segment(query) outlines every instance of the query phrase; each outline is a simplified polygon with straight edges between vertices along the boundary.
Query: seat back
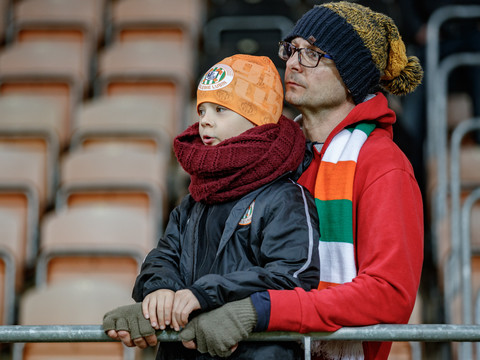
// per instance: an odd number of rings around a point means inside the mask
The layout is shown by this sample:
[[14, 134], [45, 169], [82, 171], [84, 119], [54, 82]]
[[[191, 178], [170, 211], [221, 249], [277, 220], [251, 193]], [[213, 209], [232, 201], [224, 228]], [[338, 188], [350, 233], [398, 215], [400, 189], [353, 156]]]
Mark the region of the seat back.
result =
[[14, 213], [2, 209], [0, 212], [0, 324], [5, 325], [13, 325], [15, 318], [16, 295], [20, 292], [23, 282], [23, 269], [21, 265], [22, 256], [22, 227], [21, 220]]
[[96, 51], [102, 41], [104, 32], [103, 23], [105, 5], [103, 0], [85, 0], [81, 1], [71, 0], [55, 1], [57, 0], [24, 0], [16, 3], [14, 7], [13, 35], [15, 42], [56, 41], [60, 41], [75, 44], [82, 48], [86, 62], [85, 63], [85, 70], [89, 73], [90, 67], [93, 63]]
[[4, 209], [9, 211], [15, 215], [21, 222], [21, 233], [22, 241], [19, 261], [24, 266], [28, 266], [32, 264], [36, 256], [37, 244], [37, 231], [42, 205], [39, 199], [43, 198], [42, 192], [45, 187], [44, 182], [45, 176], [41, 160], [42, 156], [38, 152], [24, 149], [15, 149], [0, 147], [0, 167], [2, 170], [0, 173], [0, 209]]
[[97, 79], [95, 83], [95, 96], [139, 95], [152, 97], [156, 99], [163, 99], [163, 102], [172, 106], [169, 111], [172, 115], [170, 122], [175, 134], [181, 132], [185, 127], [185, 109], [190, 98], [193, 78], [192, 72], [193, 68], [189, 61], [190, 57], [188, 48], [171, 41], [156, 42], [152, 41], [115, 43], [100, 52], [99, 59]]
[[[24, 294], [20, 300], [19, 311], [19, 324], [24, 325], [85, 325], [100, 324], [104, 314], [110, 310], [133, 302], [130, 296], [131, 289], [108, 281], [79, 279], [75, 281], [60, 282], [45, 286], [33, 288]], [[124, 360], [126, 352], [130, 350], [117, 342], [106, 342], [104, 343], [38, 343], [14, 344], [14, 360], [53, 360], [57, 359], [90, 360]]]
[[45, 201], [47, 205], [53, 201], [53, 197], [56, 186], [56, 176], [58, 159], [60, 154], [60, 135], [62, 123], [61, 110], [56, 102], [49, 99], [32, 96], [18, 94], [0, 96], [0, 145], [5, 146], [31, 150], [41, 154], [45, 177], [44, 182], [46, 187], [44, 191], [46, 197], [41, 201]]
[[198, 47], [199, 34], [201, 27], [204, 22], [206, 13], [206, 6], [202, 0], [159, 0], [155, 1], [145, 0], [124, 0], [122, 1], [114, 2], [112, 8], [112, 17], [110, 21], [113, 29], [113, 41], [162, 40], [167, 39], [186, 44], [191, 47]]
[[98, 148], [103, 145], [110, 145], [115, 144], [130, 148], [156, 152], [166, 157], [166, 161], [170, 161], [171, 144], [175, 135], [174, 131], [171, 127], [171, 105], [160, 99], [154, 99], [149, 97], [133, 96], [102, 97], [83, 104], [77, 109], [74, 127], [70, 144], [70, 149], [74, 151], [79, 147], [86, 148], [93, 147]]
[[82, 54], [82, 49], [75, 44], [59, 42], [27, 42], [25, 43], [15, 43], [4, 49], [0, 54], [0, 95], [11, 94], [27, 94], [51, 99], [57, 102], [62, 112], [61, 142], [64, 146], [68, 142], [70, 134], [72, 114], [76, 106], [82, 101], [87, 87], [88, 77], [85, 71], [85, 60]]
[[41, 223], [41, 243], [36, 272], [38, 285], [76, 278], [103, 278], [113, 282], [125, 284], [131, 288], [139, 271], [141, 263], [146, 255], [155, 245], [156, 240], [152, 232], [152, 226], [148, 217], [138, 210], [119, 206], [87, 206], [89, 207], [70, 208], [48, 214]]
[[152, 222], [158, 224], [158, 229], [162, 229], [167, 203], [167, 187], [166, 182], [168, 169], [164, 156], [154, 153], [139, 151], [134, 151], [117, 147], [113, 147], [103, 151], [98, 151], [94, 149], [85, 149], [66, 154], [61, 163], [60, 182], [56, 204], [57, 209], [68, 207], [83, 206], [91, 204], [112, 204], [132, 207], [140, 210], [153, 219]]

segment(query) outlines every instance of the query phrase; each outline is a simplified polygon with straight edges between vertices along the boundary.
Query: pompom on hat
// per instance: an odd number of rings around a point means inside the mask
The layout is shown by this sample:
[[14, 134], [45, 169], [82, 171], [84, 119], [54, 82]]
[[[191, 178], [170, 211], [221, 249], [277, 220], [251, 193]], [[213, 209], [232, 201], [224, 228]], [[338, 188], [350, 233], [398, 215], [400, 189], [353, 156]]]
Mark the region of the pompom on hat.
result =
[[238, 54], [224, 59], [209, 69], [201, 79], [197, 89], [197, 111], [200, 104], [206, 102], [218, 104], [238, 113], [256, 125], [261, 125], [278, 122], [283, 110], [283, 90], [281, 78], [274, 64], [268, 57]]
[[386, 91], [395, 95], [404, 95], [411, 92], [420, 84], [423, 77], [423, 70], [417, 57], [413, 56], [407, 57], [405, 45], [392, 19], [384, 14], [373, 11], [369, 8], [358, 4], [346, 1], [325, 3], [315, 6], [300, 18], [290, 33], [286, 36], [285, 41], [290, 41], [297, 37], [303, 38], [327, 53], [332, 57], [343, 81], [350, 92], [356, 104], [361, 103], [369, 93], [373, 92], [379, 85]]

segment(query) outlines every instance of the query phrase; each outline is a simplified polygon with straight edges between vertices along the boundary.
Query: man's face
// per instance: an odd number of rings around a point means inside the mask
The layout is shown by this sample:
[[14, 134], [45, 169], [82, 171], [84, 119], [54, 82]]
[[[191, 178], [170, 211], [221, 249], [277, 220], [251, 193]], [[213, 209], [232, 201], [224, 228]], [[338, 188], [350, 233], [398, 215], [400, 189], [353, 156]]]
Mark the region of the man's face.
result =
[[[301, 65], [298, 60], [298, 53], [294, 53], [286, 62], [285, 81], [285, 100], [296, 107], [301, 111], [317, 111], [330, 108], [335, 107], [347, 101], [348, 92], [341, 78], [333, 60], [323, 57], [316, 68], [308, 68]], [[312, 45], [303, 38], [297, 37], [290, 42], [297, 48], [310, 48], [322, 52], [322, 50]]]

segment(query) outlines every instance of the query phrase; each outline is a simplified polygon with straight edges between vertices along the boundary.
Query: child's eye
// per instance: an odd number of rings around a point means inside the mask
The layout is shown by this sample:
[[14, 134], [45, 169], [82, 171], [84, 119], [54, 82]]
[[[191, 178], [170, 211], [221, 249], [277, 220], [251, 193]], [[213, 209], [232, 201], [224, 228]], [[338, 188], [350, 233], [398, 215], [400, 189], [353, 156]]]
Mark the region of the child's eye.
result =
[[199, 108], [198, 110], [198, 114], [199, 116], [203, 116], [205, 114], [205, 110], [203, 108]]
[[217, 106], [216, 111], [219, 112], [223, 112], [227, 110], [227, 108], [221, 106]]

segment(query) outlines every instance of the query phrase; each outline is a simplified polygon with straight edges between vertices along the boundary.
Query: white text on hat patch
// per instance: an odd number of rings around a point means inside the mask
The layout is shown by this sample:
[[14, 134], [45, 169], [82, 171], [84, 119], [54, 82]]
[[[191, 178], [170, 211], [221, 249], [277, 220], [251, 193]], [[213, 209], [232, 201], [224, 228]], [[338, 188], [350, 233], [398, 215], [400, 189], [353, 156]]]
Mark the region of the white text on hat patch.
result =
[[218, 64], [214, 66], [204, 75], [199, 84], [198, 89], [203, 91], [207, 91], [220, 89], [230, 84], [234, 77], [234, 73], [231, 67], [227, 65], [222, 64]]

